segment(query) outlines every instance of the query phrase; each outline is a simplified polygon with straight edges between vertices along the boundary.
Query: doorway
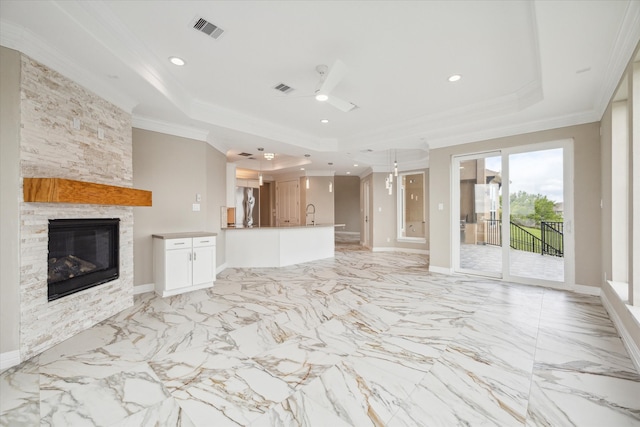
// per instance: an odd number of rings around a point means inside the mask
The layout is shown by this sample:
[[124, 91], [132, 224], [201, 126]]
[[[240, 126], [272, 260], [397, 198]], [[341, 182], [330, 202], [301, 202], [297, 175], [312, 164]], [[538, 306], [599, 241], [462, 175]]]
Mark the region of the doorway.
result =
[[573, 270], [574, 260], [572, 222], [573, 218], [572, 141], [557, 141], [548, 143], [505, 149], [498, 151], [453, 157], [452, 171], [454, 186], [452, 222], [459, 225], [453, 233], [453, 247], [454, 271], [458, 272], [505, 279], [523, 283], [556, 285], [573, 283]]

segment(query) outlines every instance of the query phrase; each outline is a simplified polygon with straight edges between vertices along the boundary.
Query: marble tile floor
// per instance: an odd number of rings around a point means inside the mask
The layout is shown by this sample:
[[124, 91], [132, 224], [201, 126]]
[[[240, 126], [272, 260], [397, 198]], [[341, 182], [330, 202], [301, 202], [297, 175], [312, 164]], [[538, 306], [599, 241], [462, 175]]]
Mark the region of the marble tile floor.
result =
[[425, 255], [362, 251], [356, 244], [338, 244], [335, 258], [278, 269], [228, 269], [220, 274], [214, 288], [163, 299], [151, 293], [136, 296], [134, 306], [0, 375], [0, 426], [334, 426], [640, 426], [640, 378], [598, 297], [461, 276], [429, 274]]

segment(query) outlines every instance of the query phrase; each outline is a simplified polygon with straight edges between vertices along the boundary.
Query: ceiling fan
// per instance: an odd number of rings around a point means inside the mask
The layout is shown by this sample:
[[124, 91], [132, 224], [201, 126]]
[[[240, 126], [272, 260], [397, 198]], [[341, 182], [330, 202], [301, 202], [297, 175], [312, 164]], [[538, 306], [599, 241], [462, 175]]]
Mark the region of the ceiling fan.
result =
[[344, 112], [349, 112], [358, 106], [352, 103], [339, 98], [331, 94], [332, 90], [338, 85], [347, 72], [347, 67], [340, 59], [336, 60], [331, 68], [325, 65], [317, 65], [316, 70], [320, 76], [320, 81], [315, 92], [315, 99], [321, 102], [326, 102], [336, 108]]

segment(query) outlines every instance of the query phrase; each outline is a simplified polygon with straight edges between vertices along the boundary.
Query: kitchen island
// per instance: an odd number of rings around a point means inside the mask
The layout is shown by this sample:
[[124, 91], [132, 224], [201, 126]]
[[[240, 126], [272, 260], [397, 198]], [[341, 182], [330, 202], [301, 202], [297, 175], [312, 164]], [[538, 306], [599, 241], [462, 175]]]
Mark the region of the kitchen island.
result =
[[337, 224], [317, 224], [319, 225], [274, 227], [227, 228], [225, 233], [226, 247], [226, 266], [232, 268], [271, 267], [280, 267], [322, 259], [334, 257], [335, 236], [334, 231]]

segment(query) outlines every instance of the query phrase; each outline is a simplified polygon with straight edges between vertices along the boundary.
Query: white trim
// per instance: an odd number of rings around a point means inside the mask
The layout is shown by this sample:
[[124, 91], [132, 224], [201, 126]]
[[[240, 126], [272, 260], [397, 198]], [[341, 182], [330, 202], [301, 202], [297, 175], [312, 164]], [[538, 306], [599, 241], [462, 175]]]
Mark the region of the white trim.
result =
[[181, 137], [201, 141], [206, 141], [209, 133], [207, 130], [175, 124], [151, 118], [137, 115], [133, 115], [132, 120], [132, 127]]
[[438, 273], [440, 274], [451, 275], [454, 273], [452, 268], [442, 267], [431, 265], [429, 267], [429, 272]]
[[429, 255], [429, 250], [415, 249], [408, 248], [392, 247], [375, 247], [371, 248], [372, 253], [373, 252], [402, 252]]
[[613, 323], [621, 337], [623, 343], [637, 371], [640, 373], [640, 348], [635, 343], [630, 332], [625, 327], [617, 312], [607, 297], [606, 292], [602, 292], [600, 296], [601, 300]]
[[349, 235], [358, 236], [362, 233], [359, 232], [356, 232], [340, 231], [335, 231], [335, 234], [344, 235]]
[[16, 350], [7, 352], [0, 353], [0, 371], [3, 371], [17, 365], [21, 363], [20, 353], [19, 350]]
[[153, 282], [148, 284], [138, 285], [134, 286], [133, 295], [137, 295], [149, 292], [153, 292], [155, 290], [155, 286]]
[[225, 270], [227, 268], [227, 264], [226, 262], [217, 267], [216, 270], [216, 274], [218, 274]]
[[595, 296], [601, 296], [603, 293], [601, 288], [596, 286], [581, 285], [577, 284], [574, 284], [569, 286], [569, 290], [573, 291], [577, 293], [590, 295]]

